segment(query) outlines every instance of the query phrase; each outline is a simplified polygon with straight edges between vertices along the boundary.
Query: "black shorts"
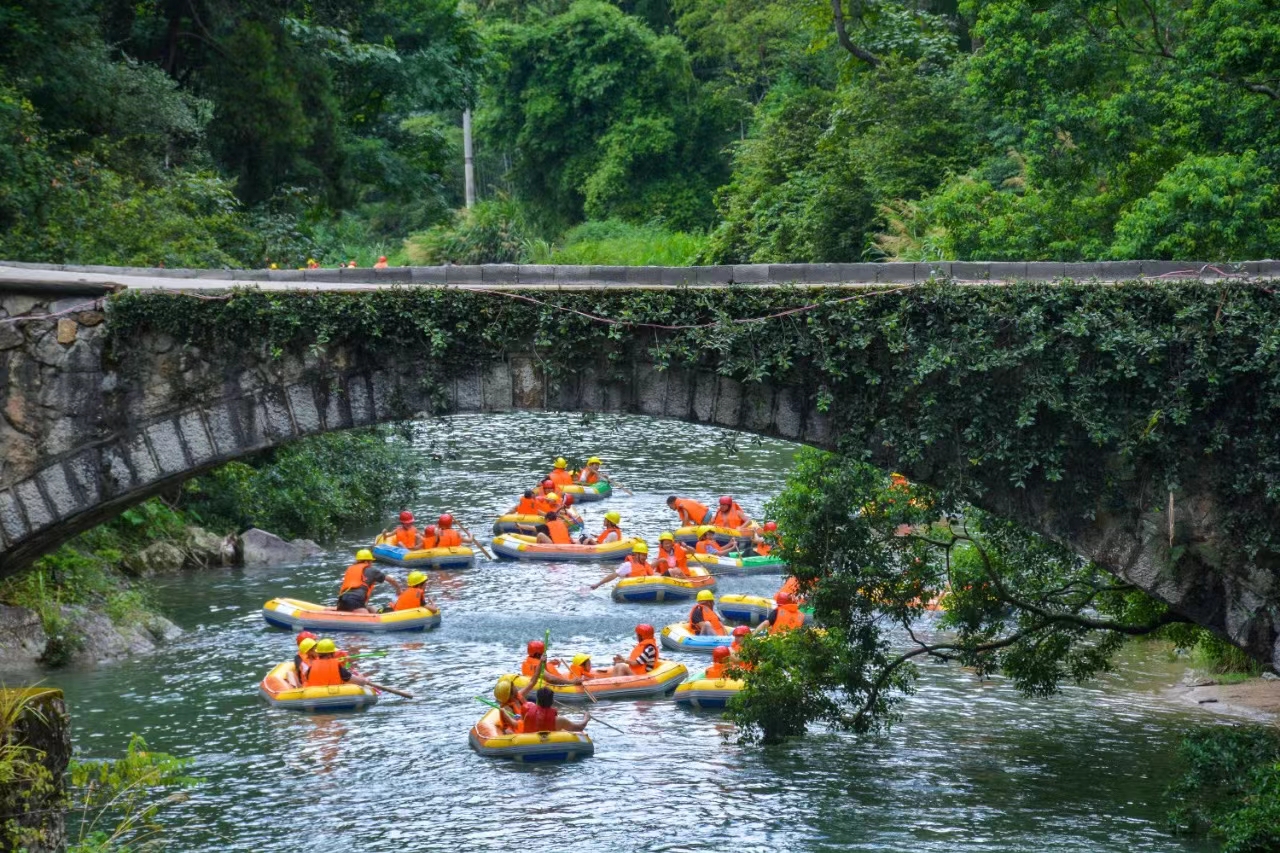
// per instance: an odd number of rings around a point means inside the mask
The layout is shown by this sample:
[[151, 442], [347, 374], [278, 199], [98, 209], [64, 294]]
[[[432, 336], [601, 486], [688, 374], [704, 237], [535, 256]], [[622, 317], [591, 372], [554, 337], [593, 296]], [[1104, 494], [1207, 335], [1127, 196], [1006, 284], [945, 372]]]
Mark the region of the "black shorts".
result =
[[350, 612], [361, 609], [366, 607], [366, 599], [361, 593], [345, 593], [337, 598], [337, 610], [340, 612]]

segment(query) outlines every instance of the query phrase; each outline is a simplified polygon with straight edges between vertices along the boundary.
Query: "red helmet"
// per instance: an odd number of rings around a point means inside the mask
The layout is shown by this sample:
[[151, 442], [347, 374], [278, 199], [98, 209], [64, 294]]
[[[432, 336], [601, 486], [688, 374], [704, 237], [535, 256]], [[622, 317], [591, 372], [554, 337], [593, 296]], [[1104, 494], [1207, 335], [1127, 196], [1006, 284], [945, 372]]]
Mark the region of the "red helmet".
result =
[[435, 525], [429, 525], [425, 528], [424, 533], [426, 535], [434, 535], [437, 533], [437, 529]]
[[449, 529], [452, 525], [454, 520], [452, 515], [446, 513], [439, 516], [438, 520], [438, 524], [441, 529]]
[[719, 506], [732, 506], [733, 501], [731, 496], [721, 496], [719, 499]]
[[563, 504], [566, 506], [572, 505], [574, 502], [574, 497], [570, 494], [566, 494], [563, 499]]
[[546, 490], [554, 490], [555, 484], [551, 479], [546, 479], [541, 483], [542, 487]]
[[539, 640], [533, 640], [528, 643], [527, 652], [529, 656], [541, 656], [545, 651], [545, 645], [543, 641]]
[[299, 644], [306, 639], [317, 640], [317, 635], [307, 630], [299, 632], [294, 641]]
[[654, 629], [652, 625], [648, 624], [640, 624], [636, 626], [635, 631], [638, 638], [642, 640], [647, 639], [652, 639], [654, 636]]
[[766, 521], [763, 526], [764, 531], [769, 532], [774, 532], [777, 530], [777, 526], [776, 522], [772, 521]]
[[780, 591], [774, 597], [775, 602], [778, 604], [789, 604], [793, 603], [793, 598], [789, 593]]
[[743, 637], [749, 635], [751, 631], [750, 627], [744, 625], [740, 625], [735, 627], [732, 633], [732, 636], [737, 637]]
[[726, 646], [718, 646], [713, 651], [713, 659], [716, 661], [721, 661], [729, 657], [732, 651]]
[[414, 522], [414, 516], [412, 512], [406, 510], [400, 512], [399, 517], [400, 522], [404, 524], [409, 524]]

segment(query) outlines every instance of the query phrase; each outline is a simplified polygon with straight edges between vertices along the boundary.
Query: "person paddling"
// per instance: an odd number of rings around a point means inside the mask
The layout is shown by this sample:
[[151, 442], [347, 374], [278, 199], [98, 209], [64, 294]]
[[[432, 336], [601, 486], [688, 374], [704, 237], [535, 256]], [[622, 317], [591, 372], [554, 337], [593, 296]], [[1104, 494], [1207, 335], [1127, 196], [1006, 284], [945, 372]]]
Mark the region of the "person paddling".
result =
[[302, 632], [310, 636], [299, 639], [293, 663], [294, 669], [293, 677], [297, 686], [302, 686], [305, 682], [307, 671], [311, 662], [314, 658], [314, 650], [318, 640], [308, 632]]
[[611, 677], [618, 677], [646, 674], [657, 667], [659, 660], [659, 649], [654, 637], [654, 627], [648, 624], [638, 624], [635, 629], [637, 641], [628, 657], [614, 656], [614, 664], [609, 673]]
[[400, 512], [399, 517], [400, 525], [390, 531], [384, 531], [382, 535], [384, 540], [390, 544], [410, 550], [415, 550], [421, 547], [421, 538], [415, 524], [415, 518], [412, 512], [405, 510]]
[[620, 565], [612, 572], [596, 583], [590, 586], [590, 590], [594, 590], [607, 583], [627, 577], [644, 577], [656, 574], [648, 562], [648, 549], [647, 544], [637, 539], [633, 544], [632, 551]]
[[347, 682], [365, 686], [372, 686], [366, 677], [354, 673], [336, 657], [336, 645], [332, 639], [325, 638], [318, 641], [315, 646], [315, 659], [309, 663], [303, 683], [303, 687], [319, 687], [338, 686]]
[[434, 609], [439, 609], [434, 601], [428, 597], [426, 591], [427, 575], [420, 571], [412, 571], [406, 579], [407, 586], [399, 595], [390, 608], [392, 612], [414, 609], [429, 606]]
[[605, 544], [616, 541], [620, 542], [624, 539], [620, 526], [621, 517], [619, 512], [610, 510], [604, 514], [603, 527], [601, 533], [594, 537], [583, 536], [580, 541], [589, 544]]
[[548, 686], [537, 689], [535, 702], [525, 702], [523, 709], [520, 732], [528, 734], [543, 732], [560, 731], [583, 732], [592, 718], [587, 711], [580, 723], [559, 716], [554, 706], [554, 693]]
[[727, 668], [731, 654], [729, 647], [720, 646], [713, 650], [713, 664], [706, 671], [704, 677], [708, 679], [721, 679], [727, 677]]
[[379, 583], [386, 582], [399, 593], [403, 592], [403, 588], [399, 581], [387, 575], [373, 565], [373, 555], [368, 549], [362, 549], [356, 553], [356, 562], [348, 567], [340, 585], [336, 609], [341, 612], [366, 613], [373, 612], [368, 606], [374, 587]]
[[547, 474], [546, 479], [551, 481], [556, 489], [562, 491], [562, 487], [573, 484], [574, 480], [573, 474], [568, 471], [568, 464], [566, 458], [560, 457], [555, 460], [553, 470]]
[[683, 545], [676, 543], [673, 533], [666, 531], [659, 535], [659, 552], [653, 562], [658, 574], [678, 578], [689, 577], [688, 570], [687, 553]]
[[588, 460], [586, 465], [578, 474], [577, 481], [581, 486], [593, 485], [601, 481], [612, 484], [611, 480], [600, 468], [602, 461], [599, 457], [592, 456]]
[[710, 524], [714, 514], [708, 507], [688, 498], [683, 498], [672, 495], [667, 498], [666, 502], [668, 506], [679, 514], [680, 526], [694, 526]]
[[734, 544], [720, 545], [716, 540], [715, 529], [709, 526], [698, 527], [699, 533], [699, 538], [695, 546], [695, 553], [706, 554], [713, 556], [721, 556], [734, 550]]
[[731, 496], [722, 496], [719, 500], [719, 506], [710, 523], [714, 526], [738, 530], [751, 524], [750, 520]]
[[716, 636], [725, 636], [727, 632], [714, 608], [715, 594], [710, 590], [700, 590], [697, 595], [695, 604], [691, 610], [687, 620], [690, 632], [694, 634]]
[[534, 489], [526, 489], [517, 505], [513, 508], [510, 514], [529, 515], [539, 514]]
[[573, 540], [566, 523], [559, 518], [559, 514], [555, 511], [550, 511], [545, 514], [544, 527], [546, 531], [539, 531], [527, 525], [518, 525], [523, 530], [528, 530], [535, 533], [537, 541], [544, 544], [574, 544]]
[[803, 627], [805, 618], [791, 594], [780, 591], [775, 596], [775, 608], [770, 611], [766, 620], [757, 627], [754, 632], [758, 634], [766, 632], [771, 635], [775, 635]]
[[498, 703], [498, 708], [504, 733], [514, 733], [519, 731], [525, 700], [525, 691], [517, 689], [511, 677], [503, 676], [494, 687], [493, 694]]
[[763, 524], [762, 531], [758, 530], [754, 532], [753, 538], [748, 550], [758, 556], [769, 556], [773, 550], [781, 545], [781, 540], [777, 533], [777, 524], [773, 521], [767, 521]]
[[549, 684], [568, 685], [579, 685], [583, 682], [581, 678], [571, 678], [561, 669], [558, 661], [552, 660], [546, 660], [544, 666], [545, 648], [545, 642], [541, 640], [532, 640], [527, 645], [527, 656], [521, 665], [521, 674], [527, 678], [534, 679], [542, 669], [542, 680]]

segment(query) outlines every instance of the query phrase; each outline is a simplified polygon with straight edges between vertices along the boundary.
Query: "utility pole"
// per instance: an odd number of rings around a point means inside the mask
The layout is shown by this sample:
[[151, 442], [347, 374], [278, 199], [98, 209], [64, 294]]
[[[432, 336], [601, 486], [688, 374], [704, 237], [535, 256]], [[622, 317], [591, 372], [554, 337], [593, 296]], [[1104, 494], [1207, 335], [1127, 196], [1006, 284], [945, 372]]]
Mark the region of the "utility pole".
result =
[[475, 185], [471, 112], [468, 107], [463, 113], [464, 180], [465, 186], [465, 206], [469, 209], [475, 205]]

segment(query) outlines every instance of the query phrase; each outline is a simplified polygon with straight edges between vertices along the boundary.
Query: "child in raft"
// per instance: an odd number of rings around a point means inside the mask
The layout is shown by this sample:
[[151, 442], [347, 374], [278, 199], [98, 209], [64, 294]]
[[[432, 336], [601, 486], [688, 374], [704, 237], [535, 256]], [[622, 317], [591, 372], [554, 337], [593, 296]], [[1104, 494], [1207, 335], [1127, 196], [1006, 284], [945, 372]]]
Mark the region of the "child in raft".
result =
[[588, 459], [587, 464], [578, 474], [577, 479], [578, 484], [586, 486], [595, 484], [601, 481], [608, 483], [612, 486], [612, 481], [600, 468], [602, 461], [599, 457], [592, 456]]
[[656, 571], [648, 564], [648, 549], [647, 544], [637, 539], [633, 545], [631, 554], [612, 572], [588, 588], [594, 590], [607, 583], [629, 577], [644, 577], [654, 575]]
[[613, 541], [622, 542], [623, 536], [620, 526], [621, 517], [619, 512], [611, 510], [605, 513], [601, 534], [593, 537], [584, 535], [579, 537], [579, 542], [586, 544], [606, 544]]
[[673, 533], [667, 531], [660, 534], [659, 539], [659, 552], [653, 560], [653, 566], [658, 574], [675, 578], [684, 578], [689, 577], [687, 557], [687, 549], [682, 545], [675, 542]]
[[643, 675], [654, 670], [659, 664], [659, 647], [654, 638], [654, 627], [648, 624], [640, 624], [634, 628], [638, 641], [627, 658], [615, 655], [614, 664], [608, 672], [610, 677], [622, 677], [634, 675]]
[[559, 731], [583, 732], [591, 719], [590, 712], [586, 712], [579, 723], [559, 716], [554, 706], [554, 693], [548, 686], [537, 689], [535, 702], [526, 701], [523, 708], [520, 729], [521, 733], [530, 734], [542, 732]]
[[721, 545], [717, 542], [714, 528], [707, 526], [699, 527], [699, 538], [695, 546], [695, 552], [699, 554], [707, 554], [713, 556], [721, 556], [734, 550], [734, 544]]

